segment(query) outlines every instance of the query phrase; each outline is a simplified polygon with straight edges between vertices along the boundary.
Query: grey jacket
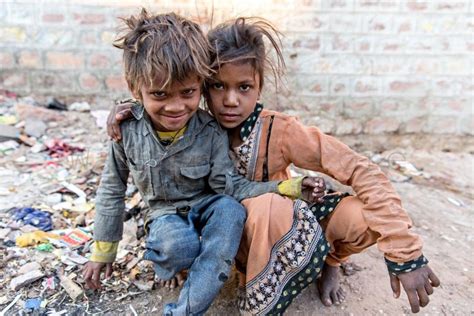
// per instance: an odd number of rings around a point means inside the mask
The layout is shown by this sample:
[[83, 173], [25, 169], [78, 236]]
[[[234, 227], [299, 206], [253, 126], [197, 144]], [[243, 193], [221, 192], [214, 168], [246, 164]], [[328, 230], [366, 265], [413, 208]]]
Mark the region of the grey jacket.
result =
[[166, 214], [186, 213], [189, 208], [204, 198], [217, 193], [224, 193], [232, 196], [239, 201], [269, 192], [278, 192], [278, 181], [268, 182], [251, 182], [237, 174], [228, 153], [229, 146], [227, 134], [208, 113], [199, 109], [190, 120], [183, 136], [177, 141], [167, 147], [161, 145], [143, 107], [135, 105], [132, 109], [134, 119], [121, 123], [122, 141], [110, 143], [108, 156], [96, 197], [96, 212], [94, 232], [94, 239], [101, 241], [117, 241], [121, 239], [123, 231], [123, 214], [125, 207], [124, 199], [129, 173], [131, 173], [133, 180], [149, 209], [146, 217], [147, 221]]

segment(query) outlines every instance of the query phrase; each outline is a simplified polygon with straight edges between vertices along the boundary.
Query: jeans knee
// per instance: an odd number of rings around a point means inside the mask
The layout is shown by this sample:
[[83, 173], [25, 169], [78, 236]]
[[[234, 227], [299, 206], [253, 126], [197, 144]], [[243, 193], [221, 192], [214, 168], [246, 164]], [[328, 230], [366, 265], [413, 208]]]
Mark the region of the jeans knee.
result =
[[244, 207], [237, 201], [233, 198], [229, 196], [224, 196], [215, 203], [214, 208], [214, 213], [220, 216], [225, 219], [229, 219], [233, 222], [237, 223], [243, 226], [246, 219], [246, 212]]

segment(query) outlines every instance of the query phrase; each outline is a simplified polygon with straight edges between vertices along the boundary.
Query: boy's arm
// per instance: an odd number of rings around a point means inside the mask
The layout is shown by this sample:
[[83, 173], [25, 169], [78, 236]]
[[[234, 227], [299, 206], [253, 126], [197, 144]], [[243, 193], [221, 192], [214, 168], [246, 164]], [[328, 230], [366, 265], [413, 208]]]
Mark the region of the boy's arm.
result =
[[271, 192], [278, 193], [278, 187], [279, 181], [262, 182], [260, 183], [250, 181], [238, 174], [229, 155], [229, 145], [227, 133], [221, 129], [219, 127], [215, 132], [212, 139], [211, 166], [211, 171], [208, 181], [209, 185], [215, 192], [227, 194], [233, 196], [236, 200], [240, 201], [246, 198], [252, 197]]
[[121, 143], [109, 142], [109, 150], [107, 160], [103, 172], [96, 198], [96, 210], [94, 228], [94, 237], [95, 241], [90, 260], [84, 267], [83, 272], [83, 277], [88, 287], [92, 289], [98, 289], [101, 287], [100, 278], [101, 272], [105, 267], [105, 278], [110, 277], [112, 273], [112, 263], [115, 259], [118, 243], [122, 236], [123, 230], [123, 212], [125, 207], [124, 198], [129, 171], [126, 162], [126, 157]]
[[[211, 157], [211, 171], [208, 182], [210, 187], [216, 192], [232, 195], [237, 201], [271, 192], [295, 198], [302, 196], [302, 190], [305, 191], [305, 195], [315, 200], [318, 200], [318, 183], [315, 183], [314, 179], [306, 179], [300, 178], [282, 181], [258, 182], [250, 181], [238, 174], [230, 157], [228, 150], [229, 146], [227, 133], [221, 129], [217, 129], [213, 138], [213, 143]], [[314, 192], [313, 194], [306, 192]]]
[[94, 238], [96, 243], [93, 249], [93, 254], [92, 258], [96, 258], [98, 262], [112, 262], [115, 257], [118, 241], [121, 239], [123, 231], [123, 214], [125, 207], [125, 203], [124, 199], [129, 171], [126, 161], [126, 156], [123, 147], [122, 142], [110, 142], [108, 157], [103, 172], [96, 199], [96, 211], [94, 227]]

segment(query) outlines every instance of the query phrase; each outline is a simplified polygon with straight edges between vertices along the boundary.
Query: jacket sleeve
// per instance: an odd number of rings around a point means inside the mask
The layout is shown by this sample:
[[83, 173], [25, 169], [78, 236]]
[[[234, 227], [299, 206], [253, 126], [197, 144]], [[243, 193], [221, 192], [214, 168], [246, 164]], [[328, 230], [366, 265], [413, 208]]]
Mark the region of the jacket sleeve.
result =
[[129, 171], [126, 161], [126, 156], [123, 147], [122, 142], [114, 142], [110, 141], [107, 160], [102, 175], [101, 181], [97, 192], [96, 203], [96, 211], [94, 227], [94, 239], [97, 241], [105, 241], [109, 242], [118, 241], [122, 238], [123, 230], [123, 215], [125, 208], [125, 201], [124, 201]]
[[372, 163], [368, 158], [358, 154], [341, 142], [334, 138], [321, 132], [318, 128], [305, 126], [292, 117], [287, 123], [282, 136], [282, 145], [284, 158], [288, 164], [292, 163], [296, 166], [305, 169], [312, 170], [324, 173], [334, 178], [343, 184], [351, 186], [360, 200], [364, 203], [363, 214], [370, 229], [381, 235], [377, 241], [379, 249], [384, 253], [387, 259], [396, 262], [405, 262], [419, 258], [422, 254], [422, 242], [419, 236], [410, 231], [412, 223], [406, 212], [403, 208], [399, 197], [388, 179], [376, 164]]
[[210, 187], [216, 192], [226, 194], [233, 196], [236, 200], [240, 201], [246, 198], [254, 197], [262, 194], [271, 192], [278, 193], [278, 187], [279, 181], [261, 182], [256, 182], [250, 181], [238, 174], [229, 155], [229, 145], [227, 133], [221, 129], [219, 127], [213, 135], [212, 144], [212, 149], [210, 162], [211, 164], [211, 170], [208, 182]]

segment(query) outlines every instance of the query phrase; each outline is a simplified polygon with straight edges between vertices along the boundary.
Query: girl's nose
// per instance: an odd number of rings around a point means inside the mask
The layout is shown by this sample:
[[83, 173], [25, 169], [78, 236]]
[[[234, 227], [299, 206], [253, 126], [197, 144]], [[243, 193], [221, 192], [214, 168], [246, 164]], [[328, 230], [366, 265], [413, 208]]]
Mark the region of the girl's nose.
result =
[[224, 105], [227, 106], [238, 106], [238, 98], [236, 93], [232, 91], [227, 91], [225, 95], [224, 101]]

